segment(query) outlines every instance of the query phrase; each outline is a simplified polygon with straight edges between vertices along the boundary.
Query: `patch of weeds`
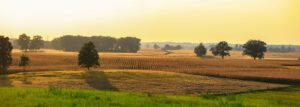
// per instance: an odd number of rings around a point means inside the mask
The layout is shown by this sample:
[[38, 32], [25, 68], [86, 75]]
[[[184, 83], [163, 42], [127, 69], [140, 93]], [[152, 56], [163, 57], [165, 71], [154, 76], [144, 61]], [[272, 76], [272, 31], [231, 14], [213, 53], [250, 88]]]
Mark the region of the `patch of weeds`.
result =
[[110, 106], [121, 106], [121, 104], [120, 103], [112, 102], [114, 103], [109, 103]]
[[71, 98], [80, 99], [87, 99], [90, 95], [91, 94], [83, 93], [75, 92], [71, 92], [70, 95]]
[[212, 95], [211, 95], [205, 94], [207, 95], [199, 96], [205, 99], [212, 100], [217, 99], [219, 97]]
[[48, 94], [53, 94], [51, 95], [59, 96], [63, 94], [62, 89], [50, 86], [48, 89]]
[[46, 104], [44, 103], [38, 103], [38, 104], [33, 107], [46, 107]]

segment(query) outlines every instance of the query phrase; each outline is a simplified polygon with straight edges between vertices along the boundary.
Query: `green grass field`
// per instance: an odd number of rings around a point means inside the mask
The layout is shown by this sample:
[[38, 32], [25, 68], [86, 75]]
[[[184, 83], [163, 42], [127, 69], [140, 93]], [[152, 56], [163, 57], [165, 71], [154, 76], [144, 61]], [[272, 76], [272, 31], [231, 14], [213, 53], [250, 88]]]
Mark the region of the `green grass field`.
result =
[[66, 107], [74, 107], [78, 106], [83, 107], [109, 107], [114, 106], [119, 107], [135, 107], [139, 106], [146, 107], [183, 107], [214, 106], [219, 106], [224, 107], [228, 106], [233, 107], [250, 107], [254, 106], [265, 107], [279, 107], [286, 106], [293, 107], [291, 106], [300, 107], [300, 87], [293, 87], [277, 90], [264, 91], [250, 92], [238, 94], [225, 95], [215, 96], [201, 96], [197, 97], [187, 96], [180, 96], [158, 95], [148, 94], [119, 92], [99, 91], [68, 90], [63, 89], [51, 88], [47, 89], [41, 88], [22, 88], [2, 87], [0, 90], [0, 97], [1, 107], [12, 107], [16, 106], [21, 107], [46, 107], [50, 106], [54, 107], [58, 107], [62, 106]]

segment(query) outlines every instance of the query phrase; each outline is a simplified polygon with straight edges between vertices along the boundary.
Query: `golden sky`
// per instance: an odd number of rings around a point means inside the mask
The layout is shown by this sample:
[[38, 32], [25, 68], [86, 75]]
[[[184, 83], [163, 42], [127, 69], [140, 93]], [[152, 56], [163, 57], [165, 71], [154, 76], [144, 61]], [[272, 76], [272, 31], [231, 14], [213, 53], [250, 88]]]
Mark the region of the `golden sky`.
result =
[[300, 44], [300, 0], [0, 0], [0, 35], [12, 35], [14, 38], [23, 33], [30, 35], [36, 35], [49, 36], [49, 39], [68, 34], [81, 35], [109, 35], [118, 37], [125, 36], [135, 36], [141, 38], [143, 42], [171, 41], [176, 42], [193, 42], [195, 43], [202, 42], [206, 43], [211, 42], [217, 42], [223, 40], [233, 43], [243, 43], [250, 39], [260, 39], [265, 41], [270, 44]]

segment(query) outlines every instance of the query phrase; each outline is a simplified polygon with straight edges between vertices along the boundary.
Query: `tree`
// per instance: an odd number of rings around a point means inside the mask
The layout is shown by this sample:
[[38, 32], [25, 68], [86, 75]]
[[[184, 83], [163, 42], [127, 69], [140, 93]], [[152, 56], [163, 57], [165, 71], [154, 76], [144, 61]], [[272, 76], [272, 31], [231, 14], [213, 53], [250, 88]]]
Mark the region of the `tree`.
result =
[[175, 45], [175, 50], [179, 50], [183, 48], [181, 45], [177, 45], [176, 47]]
[[27, 56], [23, 54], [20, 58], [20, 61], [19, 66], [23, 67], [23, 71], [25, 71], [27, 65], [28, 66], [29, 65], [29, 61], [30, 61], [29, 57], [27, 57]]
[[224, 56], [230, 56], [230, 55], [229, 51], [232, 50], [232, 46], [231, 48], [226, 41], [222, 41], [220, 42], [216, 45], [216, 46], [211, 48], [210, 50], [211, 50], [214, 56], [221, 56], [222, 58], [223, 60], [224, 58]]
[[20, 35], [18, 41], [17, 39], [18, 45], [19, 45], [21, 50], [26, 51], [28, 50], [30, 41], [30, 37], [25, 34], [21, 34], [23, 35]]
[[11, 53], [13, 48], [11, 42], [10, 44], [9, 39], [8, 37], [0, 36], [0, 73], [3, 74], [7, 72], [7, 69], [12, 62], [12, 58]]
[[203, 44], [201, 42], [196, 48], [195, 46], [194, 53], [199, 57], [203, 57], [205, 54], [206, 56], [207, 50]]
[[140, 44], [141, 46], [140, 42], [141, 40], [137, 38], [133, 37], [124, 37], [126, 38], [121, 38], [117, 40], [116, 51], [121, 52], [127, 52], [136, 53], [140, 48]]
[[183, 48], [181, 47], [183, 46], [179, 45], [174, 46], [167, 44], [161, 49], [165, 51], [170, 50], [179, 50]]
[[44, 42], [42, 36], [36, 35], [35, 37], [34, 35], [30, 43], [29, 48], [31, 50], [38, 50], [44, 46]]
[[83, 47], [81, 49], [78, 56], [78, 65], [83, 66], [81, 67], [86, 67], [89, 71], [90, 67], [99, 66], [100, 66], [99, 61], [98, 63], [99, 57], [99, 56], [95, 46], [92, 42], [87, 42], [89, 43], [85, 43]]
[[154, 49], [159, 49], [160, 48], [159, 45], [155, 44], [153, 46]]
[[244, 50], [243, 51], [243, 55], [247, 55], [253, 57], [255, 61], [258, 57], [260, 59], [264, 58], [264, 54], [267, 50], [266, 44], [267, 45], [264, 41], [256, 40], [249, 40], [248, 42], [243, 45]]

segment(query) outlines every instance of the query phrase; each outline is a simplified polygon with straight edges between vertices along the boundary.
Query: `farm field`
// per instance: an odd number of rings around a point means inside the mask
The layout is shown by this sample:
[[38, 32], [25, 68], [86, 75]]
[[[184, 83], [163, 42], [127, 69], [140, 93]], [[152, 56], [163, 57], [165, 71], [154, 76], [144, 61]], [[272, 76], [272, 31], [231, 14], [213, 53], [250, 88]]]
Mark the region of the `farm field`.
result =
[[221, 94], [241, 92], [245, 92], [255, 90], [260, 90], [278, 88], [288, 87], [288, 85], [273, 84], [267, 83], [254, 82], [211, 77], [177, 73], [161, 71], [121, 70], [102, 70], [98, 71], [54, 71], [32, 72], [18, 73], [0, 77], [0, 85], [4, 86], [23, 87], [39, 87], [46, 88], [50, 87], [59, 88], [75, 89], [98, 90], [123, 91], [126, 92], [139, 92], [157, 94], [184, 95], [194, 95]]
[[[18, 66], [19, 58], [22, 54], [19, 50], [14, 50], [13, 55], [13, 63], [9, 70], [9, 74], [0, 76], [0, 89], [3, 93], [7, 92], [4, 97], [0, 97], [0, 101], [3, 102], [16, 96], [23, 96], [13, 101], [5, 102], [2, 106], [13, 106], [17, 103], [26, 106], [51, 106], [59, 104], [63, 104], [67, 106], [95, 106], [99, 105], [104, 106], [139, 106], [147, 104], [147, 106], [197, 106], [201, 105], [206, 106], [236, 106], [240, 107], [245, 106], [267, 106], [278, 107], [287, 105], [292, 106], [299, 106], [298, 100], [300, 77], [300, 62], [297, 58], [298, 53], [267, 53], [265, 60], [254, 60], [239, 54], [242, 52], [234, 51], [231, 57], [226, 57], [225, 60], [209, 55], [203, 58], [196, 57], [191, 50], [174, 51], [168, 54], [159, 50], [143, 50], [137, 53], [99, 53], [101, 68], [93, 68], [89, 71], [78, 66], [77, 63], [77, 52], [66, 52], [51, 50], [44, 50], [41, 52], [32, 52], [26, 53], [30, 60], [30, 64], [24, 73], [23, 68]], [[29, 103], [27, 100], [34, 101]]]
[[[254, 80], [274, 82], [284, 83], [299, 84], [300, 82], [300, 61], [296, 60], [299, 54], [297, 53], [267, 53], [265, 60], [255, 60], [247, 59], [248, 57], [243, 56], [239, 56], [242, 52], [233, 52], [232, 56], [222, 60], [216, 57], [210, 56], [203, 58], [199, 58], [194, 55], [191, 51], [175, 51], [174, 53], [166, 55], [162, 51], [156, 50], [145, 50], [135, 54], [129, 53], [100, 53], [100, 57], [101, 69], [122, 69], [145, 70], [150, 70], [167, 71], [184, 73], [193, 74], [213, 76], [229, 78], [233, 78], [250, 80]], [[77, 53], [72, 52], [50, 51], [46, 51], [41, 53], [28, 53], [28, 56], [31, 57], [31, 63], [27, 70], [32, 71], [42, 71], [65, 70], [83, 70], [77, 66]], [[13, 65], [10, 69], [13, 71], [22, 71], [22, 68], [18, 67], [18, 60], [14, 60]], [[21, 54], [18, 52], [13, 53], [14, 59], [18, 59]]]

